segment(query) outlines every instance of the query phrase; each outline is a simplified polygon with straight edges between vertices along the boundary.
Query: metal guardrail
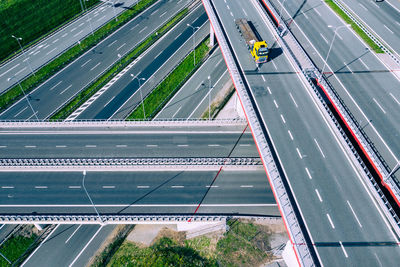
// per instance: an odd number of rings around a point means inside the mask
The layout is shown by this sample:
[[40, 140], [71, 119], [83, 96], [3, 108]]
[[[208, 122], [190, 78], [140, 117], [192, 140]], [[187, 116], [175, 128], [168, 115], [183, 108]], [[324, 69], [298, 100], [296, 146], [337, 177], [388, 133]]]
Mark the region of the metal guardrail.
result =
[[[297, 40], [288, 28], [286, 22], [280, 24], [281, 29], [275, 28], [278, 33], [286, 33], [281, 38], [282, 44], [289, 53], [293, 60], [301, 70], [303, 75], [307, 80], [314, 93], [323, 105], [326, 112], [329, 116], [340, 132], [343, 138], [360, 165], [366, 176], [369, 180], [371, 186], [375, 189], [382, 201], [381, 204], [386, 208], [385, 213], [391, 216], [398, 227], [400, 226], [400, 219], [395, 212], [372, 175], [369, 171], [352, 144], [328, 107], [325, 102], [319, 91], [311, 80], [311, 78], [315, 78], [327, 93], [329, 98], [338, 109], [340, 114], [363, 147], [381, 174], [387, 177], [389, 173], [390, 169], [369, 138], [353, 115], [325, 76], [321, 74], [317, 67], [308, 56]], [[391, 179], [386, 182], [395, 194], [398, 200], [400, 199], [400, 190], [395, 180]], [[263, 0], [264, 2], [268, 1], [270, 9], [277, 14], [274, 4], [268, 0]]]
[[72, 121], [54, 120], [39, 120], [41, 121], [33, 120], [28, 121], [18, 120], [0, 120], [0, 128], [19, 128], [23, 127], [30, 128], [43, 128], [47, 127], [50, 128], [73, 127], [118, 127], [153, 126], [161, 127], [176, 126], [239, 126], [246, 125], [247, 121], [243, 119], [220, 119], [216, 120], [200, 119], [155, 119], [151, 120], [76, 120]]
[[208, 15], [229, 70], [232, 79], [246, 114], [248, 121], [265, 167], [269, 176], [270, 184], [275, 194], [276, 199], [281, 210], [292, 244], [297, 255], [303, 266], [315, 266], [297, 217], [285, 186], [279, 170], [275, 162], [273, 154], [266, 138], [264, 128], [260, 123], [256, 110], [253, 107], [253, 103], [247, 91], [245, 82], [242, 78], [242, 73], [236, 64], [235, 59], [224, 33], [213, 7], [211, 0], [202, 0], [204, 6]]
[[169, 165], [177, 166], [196, 165], [219, 166], [231, 165], [235, 166], [242, 165], [262, 165], [260, 158], [254, 157], [234, 157], [230, 158], [218, 157], [194, 157], [190, 158], [180, 157], [178, 158], [102, 158], [63, 158], [57, 159], [48, 158], [50, 159], [42, 158], [43, 159], [20, 158], [0, 159], [0, 168], [25, 167], [74, 167], [97, 166], [110, 166], [114, 167], [125, 166], [171, 166]]

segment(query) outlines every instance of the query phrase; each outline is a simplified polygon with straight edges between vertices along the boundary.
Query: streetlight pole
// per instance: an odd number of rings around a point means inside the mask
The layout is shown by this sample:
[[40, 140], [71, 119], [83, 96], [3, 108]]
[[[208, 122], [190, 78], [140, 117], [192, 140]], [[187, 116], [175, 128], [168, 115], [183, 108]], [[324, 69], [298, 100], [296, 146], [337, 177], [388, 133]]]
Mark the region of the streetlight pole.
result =
[[136, 76], [135, 76], [132, 74], [129, 75], [134, 78], [133, 79], [133, 80], [136, 79], [138, 80], [139, 88], [141, 99], [142, 108], [143, 108], [144, 119], [146, 119], [144, 104], [142, 92], [141, 85], [141, 81], [147, 80], [144, 78], [140, 78]]
[[22, 41], [22, 38], [21, 37], [17, 37], [13, 35], [10, 36], [15, 39], [16, 39], [16, 40], [18, 43], [20, 48], [31, 71], [34, 76], [35, 76], [35, 74], [30, 64], [28, 59], [22, 46], [20, 42], [21, 39]]
[[197, 27], [195, 27], [189, 24], [186, 25], [190, 27], [193, 29], [193, 47], [194, 61], [194, 67], [196, 63], [195, 62], [196, 62], [195, 55], [195, 30], [199, 29], [200, 27], [195, 26]]
[[[332, 40], [326, 57], [324, 63], [321, 73], [321, 75], [320, 79], [322, 78], [324, 71], [326, 64], [327, 66], [327, 61], [329, 57], [334, 41], [337, 34], [337, 31], [341, 28], [346, 27], [346, 28], [352, 25], [348, 24], [345, 24], [347, 25], [343, 25], [338, 27], [337, 26], [334, 32], [334, 36]], [[330, 25], [327, 26], [330, 28], [332, 28], [332, 26]]]
[[209, 115], [209, 120], [211, 120], [211, 103], [210, 105], [211, 101], [211, 78], [212, 77], [208, 76], [209, 84], [209, 91], [208, 95], [209, 105], [209, 113], [208, 111]]
[[85, 186], [85, 180], [86, 174], [86, 170], [83, 171], [82, 186], [86, 194], [94, 208], [96, 212], [101, 224], [103, 224], [103, 222], [99, 213], [87, 190]]
[[19, 81], [15, 76], [15, 75], [10, 78], [8, 78], [8, 81], [11, 81], [14, 77], [17, 82], [21, 90], [22, 91], [25, 98], [33, 113], [37, 120], [38, 122], [39, 120], [39, 119], [31, 104], [24, 91]]

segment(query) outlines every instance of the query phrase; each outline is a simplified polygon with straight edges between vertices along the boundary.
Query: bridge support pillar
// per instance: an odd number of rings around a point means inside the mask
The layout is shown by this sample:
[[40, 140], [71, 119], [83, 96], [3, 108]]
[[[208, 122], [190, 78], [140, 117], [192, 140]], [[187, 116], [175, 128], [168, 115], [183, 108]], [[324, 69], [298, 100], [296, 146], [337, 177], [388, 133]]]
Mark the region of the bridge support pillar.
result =
[[211, 22], [210, 24], [210, 41], [209, 45], [210, 47], [214, 46], [215, 40], [215, 36], [214, 31], [211, 25]]
[[40, 231], [44, 230], [43, 229], [42, 225], [35, 223], [34, 226]]

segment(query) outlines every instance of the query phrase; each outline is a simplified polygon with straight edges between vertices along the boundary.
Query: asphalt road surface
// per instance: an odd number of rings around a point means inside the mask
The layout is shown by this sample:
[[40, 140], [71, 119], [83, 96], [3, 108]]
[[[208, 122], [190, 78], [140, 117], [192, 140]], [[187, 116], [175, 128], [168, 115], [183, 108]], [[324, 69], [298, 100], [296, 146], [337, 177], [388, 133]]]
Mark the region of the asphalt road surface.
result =
[[[274, 39], [261, 18], [252, 5], [236, 2], [213, 1], [225, 29], [251, 88], [251, 92], [273, 144], [292, 189], [318, 255], [325, 266], [354, 266], [358, 265], [373, 266], [394, 266], [400, 259], [398, 241], [386, 222], [346, 154], [298, 78], [292, 67], [274, 43]], [[260, 35], [270, 44], [270, 61], [262, 66], [258, 72], [255, 71], [255, 64], [232, 20], [236, 18], [246, 18], [252, 21]]]

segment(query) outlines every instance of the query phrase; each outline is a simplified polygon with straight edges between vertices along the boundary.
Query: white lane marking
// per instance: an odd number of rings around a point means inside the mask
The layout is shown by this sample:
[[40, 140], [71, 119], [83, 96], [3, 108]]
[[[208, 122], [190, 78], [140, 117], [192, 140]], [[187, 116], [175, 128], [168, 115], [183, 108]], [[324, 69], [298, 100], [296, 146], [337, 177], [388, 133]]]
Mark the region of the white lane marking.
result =
[[27, 106], [24, 108], [16, 114], [15, 113], [14, 118], [21, 114], [21, 113], [27, 109]]
[[227, 4], [227, 9], [230, 10], [229, 4], [228, 6]]
[[239, 187], [244, 188], [253, 188], [253, 185], [242, 185]]
[[262, 78], [264, 82], [266, 81], [263, 75], [261, 75], [261, 79]]
[[153, 15], [158, 12], [158, 9], [157, 9], [150, 14], [151, 15]]
[[207, 184], [206, 188], [217, 188], [220, 186], [216, 185], [210, 185], [212, 186], [208, 185]]
[[248, 15], [244, 9], [242, 7], [242, 10], [244, 13], [247, 18], [248, 16]]
[[361, 58], [359, 59], [362, 64], [369, 70], [369, 68], [364, 62]]
[[26, 67], [24, 67], [24, 68], [20, 70], [13, 75], [17, 76], [18, 75], [26, 69]]
[[102, 229], [104, 225], [101, 225], [101, 226], [96, 232], [85, 246], [80, 252], [77, 256], [72, 262], [69, 266], [70, 267], [74, 264], [81, 255], [93, 240], [101, 230]]
[[353, 214], [360, 227], [361, 229], [362, 227], [362, 225], [359, 220], [349, 201], [347, 199], [347, 203]]
[[166, 11], [164, 12], [159, 16], [160, 18], [166, 14], [167, 12]]
[[107, 47], [109, 47], [113, 45], [113, 44], [117, 42], [117, 40], [114, 40], [113, 42], [107, 45]]
[[25, 148], [36, 148], [36, 145], [26, 145]]
[[147, 186], [139, 185], [136, 187], [142, 189], [148, 188], [151, 186]]
[[328, 45], [330, 43], [328, 41], [322, 33], [320, 33], [320, 35], [324, 40]]
[[174, 40], [178, 39], [181, 35], [182, 33], [178, 34], [174, 39]]
[[342, 243], [342, 241], [339, 241], [341, 247], [344, 254], [347, 259], [348, 257], [348, 255]]
[[275, 99], [273, 101], [276, 107], [276, 108], [280, 108], [279, 107]]
[[269, 93], [269, 94], [273, 94], [272, 93], [269, 87], [267, 85], [267, 89]]
[[233, 18], [233, 13], [231, 12], [230, 13], [230, 14]]
[[35, 186], [36, 189], [46, 189], [49, 187], [47, 186]]
[[59, 38], [58, 38], [51, 43], [55, 43], [59, 41]]
[[1, 145], [0, 148], [7, 148], [7, 146], [3, 145]]
[[368, 11], [368, 10], [365, 6], [360, 3], [359, 4], [364, 10]]
[[146, 145], [146, 147], [158, 147], [158, 145], [154, 145], [150, 144], [151, 145]]
[[14, 189], [14, 186], [3, 186], [0, 188], [5, 189]]
[[343, 40], [343, 39], [339, 33], [336, 33], [336, 34], [339, 38], [339, 39]]
[[145, 30], [147, 29], [147, 25], [146, 27], [142, 28], [143, 29], [138, 32], [141, 33]]
[[277, 67], [275, 63], [273, 62], [275, 61], [271, 61], [276, 71], [277, 69]]
[[65, 244], [69, 242], [69, 241], [75, 234], [80, 228], [82, 225], [82, 224], [78, 226], [70, 236], [65, 242]]
[[221, 145], [217, 144], [210, 144], [207, 146], [212, 147], [218, 147]]
[[86, 148], [95, 148], [98, 146], [96, 145], [85, 145]]
[[302, 13], [307, 20], [310, 18], [305, 14], [307, 13], [302, 12]]
[[88, 59], [86, 62], [81, 65], [81, 67], [83, 67], [93, 59]]
[[56, 50], [58, 48], [54, 48], [47, 53], [45, 54], [48, 55]]
[[99, 63], [95, 65], [95, 66], [90, 69], [91, 72], [93, 70], [101, 64], [101, 62], [99, 62]]
[[310, 180], [311, 178], [312, 180], [312, 177], [307, 167], [305, 167], [306, 172]]
[[10, 68], [6, 71], [4, 73], [0, 74], [0, 78], [1, 77], [7, 73], [20, 65], [20, 63], [19, 63], [14, 66]]
[[84, 25], [84, 22], [83, 22], [79, 24], [78, 27], [80, 27]]
[[335, 229], [335, 227], [331, 218], [329, 214], [327, 213], [326, 215], [330, 223], [332, 228]]
[[105, 185], [107, 186], [102, 186], [103, 189], [115, 189], [115, 186], [109, 185]]
[[182, 107], [181, 105], [172, 116], [173, 119], [178, 112], [179, 112]]
[[32, 117], [38, 114], [38, 111], [36, 111], [36, 112], [26, 119], [25, 121], [29, 121]]
[[80, 186], [68, 186], [69, 189], [79, 189], [82, 187]]
[[105, 107], [114, 99], [116, 95], [115, 95], [103, 106]]
[[76, 30], [77, 28], [78, 27], [74, 27], [73, 30], [72, 28], [70, 32], [72, 32]]
[[132, 30], [136, 28], [136, 27], [140, 25], [138, 24], [137, 24], [130, 29], [131, 30]]
[[288, 133], [292, 141], [294, 140], [294, 139], [290, 130], [288, 130]]
[[351, 69], [348, 64], [347, 66], [345, 62], [343, 62], [345, 67], [346, 67], [351, 71], [349, 72], [353, 73], [352, 69]]
[[394, 32], [391, 30], [385, 25], [384, 26], [387, 30], [393, 34]]
[[56, 145], [56, 148], [66, 148], [68, 146], [64, 145]]
[[302, 156], [300, 151], [299, 148], [296, 147], [296, 150], [300, 158], [301, 160], [302, 158]]
[[183, 144], [179, 145], [176, 146], [180, 147], [186, 147], [190, 146], [186, 144]]
[[323, 157], [324, 159], [325, 157], [325, 156], [319, 144], [315, 138], [314, 139], [314, 140], [319, 150]]
[[82, 30], [77, 33], [73, 35], [73, 37], [77, 37], [79, 35], [84, 31]]
[[372, 5], [373, 4], [378, 8], [380, 8], [380, 6], [375, 3], [371, 1]]
[[386, 113], [386, 112], [382, 107], [377, 101], [374, 97], [373, 100], [378, 106], [382, 111], [385, 115]]
[[297, 109], [298, 107], [298, 106], [294, 98], [290, 92], [289, 94], [292, 100], [296, 107]]
[[374, 253], [375, 256], [378, 262], [380, 267], [384, 267], [383, 266], [381, 262], [376, 253]]
[[126, 148], [128, 146], [126, 145], [116, 145], [117, 148]]
[[175, 185], [171, 186], [171, 188], [184, 188], [184, 186], [180, 185]]
[[61, 81], [59, 81], [59, 82], [50, 88], [49, 91], [51, 91], [52, 90], [60, 84], [63, 82]]
[[155, 59], [164, 51], [162, 50], [153, 58]]
[[60, 94], [62, 94], [70, 88], [72, 87], [72, 84], [70, 85], [58, 94], [62, 95]]
[[96, 20], [99, 21], [105, 18], [106, 16], [105, 15], [103, 16]]
[[284, 117], [281, 113], [280, 115], [282, 120], [285, 125], [286, 123], [286, 122]]
[[252, 145], [250, 144], [241, 144], [238, 146], [246, 147], [250, 147]]
[[399, 106], [400, 104], [400, 103], [395, 96], [391, 93], [389, 93], [390, 95]]
[[64, 37], [63, 38], [67, 36], [69, 34], [67, 33], [64, 34], [60, 37]]
[[316, 8], [312, 9], [320, 16], [321, 16], [321, 14]]
[[315, 191], [317, 195], [320, 202], [324, 202], [323, 201], [318, 190], [316, 188]]
[[123, 44], [116, 49], [117, 52], [119, 50], [126, 45], [126, 43]]

